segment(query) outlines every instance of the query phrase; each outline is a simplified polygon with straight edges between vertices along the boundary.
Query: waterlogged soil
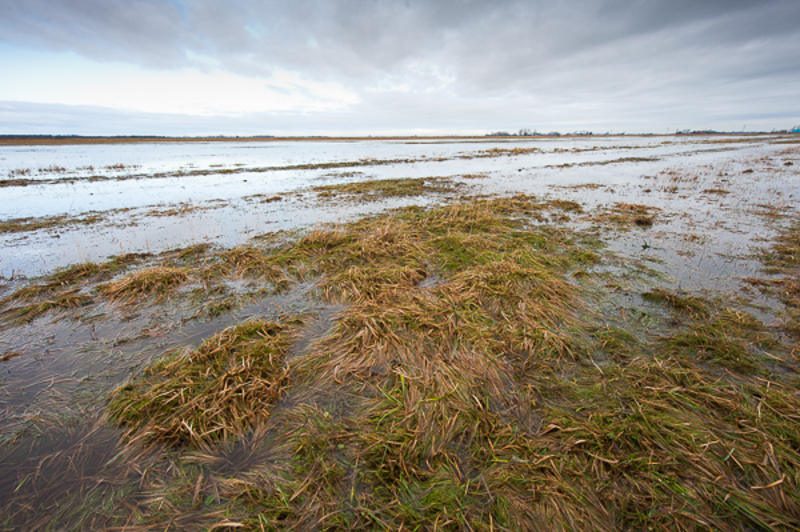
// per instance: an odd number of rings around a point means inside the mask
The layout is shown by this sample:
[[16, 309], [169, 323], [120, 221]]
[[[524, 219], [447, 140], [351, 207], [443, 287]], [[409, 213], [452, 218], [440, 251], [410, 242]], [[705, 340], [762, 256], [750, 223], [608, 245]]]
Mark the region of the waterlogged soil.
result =
[[794, 136], [755, 136], [315, 141], [155, 143], [108, 145], [0, 146], [0, 195], [0, 502], [0, 528], [38, 530], [326, 529], [581, 530], [655, 529], [794, 530], [800, 527], [800, 412], [797, 247], [800, 150]]

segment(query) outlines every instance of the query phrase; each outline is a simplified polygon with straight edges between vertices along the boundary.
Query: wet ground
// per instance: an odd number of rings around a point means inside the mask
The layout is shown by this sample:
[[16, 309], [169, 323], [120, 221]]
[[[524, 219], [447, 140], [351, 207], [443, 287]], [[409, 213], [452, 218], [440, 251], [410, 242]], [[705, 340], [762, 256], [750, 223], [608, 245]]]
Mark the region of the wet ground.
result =
[[[657, 228], [682, 235], [703, 232], [707, 256], [730, 248], [731, 243], [764, 236], [763, 223], [755, 211], [781, 209], [792, 204], [797, 191], [797, 167], [783, 166], [796, 158], [796, 150], [781, 137], [634, 137], [549, 140], [448, 142], [444, 143], [411, 141], [191, 143], [0, 147], [0, 176], [7, 175], [0, 212], [0, 223], [9, 221], [0, 236], [0, 275], [9, 278], [19, 275], [36, 276], [77, 262], [100, 261], [121, 253], [156, 252], [204, 241], [230, 248], [262, 233], [347, 221], [364, 214], [404, 204], [432, 204], [442, 197], [396, 199], [343, 206], [331, 201], [318, 201], [312, 187], [375, 179], [445, 177], [463, 184], [465, 195], [519, 192], [578, 201], [590, 209], [619, 202], [648, 205], [664, 209]], [[731, 211], [747, 215], [733, 217], [741, 227], [731, 226]]]
[[[737, 301], [767, 324], [780, 319], [781, 303], [753, 287], [750, 278], [767, 278], [758, 254], [796, 218], [800, 184], [800, 144], [795, 136], [625, 137], [499, 141], [478, 139], [446, 142], [403, 140], [188, 143], [0, 147], [0, 273], [0, 299], [39, 282], [37, 278], [83, 262], [104, 263], [113, 257], [131, 253], [146, 254], [139, 263], [80, 286], [81, 293], [90, 294], [99, 284], [140, 268], [161, 264], [186, 247], [206, 242], [213, 246], [191, 261], [195, 265], [233, 247], [292, 238], [325, 224], [342, 224], [397, 207], [438, 205], [478, 197], [504, 197], [522, 193], [562, 207], [547, 211], [540, 223], [573, 229], [598, 239], [605, 245], [603, 268], [616, 283], [625, 277], [632, 284]], [[46, 497], [89, 496], [109, 477], [119, 487], [140, 476], [128, 460], [117, 461], [120, 432], [104, 419], [106, 395], [168, 349], [195, 347], [217, 331], [249, 319], [273, 319], [294, 313], [315, 316], [294, 347], [299, 353], [325, 334], [343, 307], [325, 304], [313, 295], [314, 278], [277, 295], [257, 282], [233, 275], [214, 292], [207, 291], [204, 279], [194, 279], [163, 300], [144, 299], [131, 305], [104, 299], [19, 320], [7, 312], [22, 305], [7, 298], [0, 330], [0, 445], [4, 447], [0, 494], [25, 494], [30, 507], [46, 508]], [[440, 189], [420, 195], [339, 193], [341, 184], [420, 179]], [[79, 483], [68, 476], [71, 452], [86, 464], [103, 459], [107, 469], [87, 472]], [[645, 302], [623, 290], [612, 306], [633, 311]]]

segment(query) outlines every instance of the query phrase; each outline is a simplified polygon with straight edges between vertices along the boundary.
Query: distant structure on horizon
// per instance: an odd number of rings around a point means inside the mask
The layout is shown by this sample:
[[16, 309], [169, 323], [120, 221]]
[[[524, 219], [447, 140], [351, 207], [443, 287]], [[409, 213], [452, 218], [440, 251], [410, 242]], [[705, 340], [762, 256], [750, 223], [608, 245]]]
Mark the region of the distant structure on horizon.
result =
[[791, 133], [800, 133], [800, 126], [794, 126], [791, 131], [793, 132]]

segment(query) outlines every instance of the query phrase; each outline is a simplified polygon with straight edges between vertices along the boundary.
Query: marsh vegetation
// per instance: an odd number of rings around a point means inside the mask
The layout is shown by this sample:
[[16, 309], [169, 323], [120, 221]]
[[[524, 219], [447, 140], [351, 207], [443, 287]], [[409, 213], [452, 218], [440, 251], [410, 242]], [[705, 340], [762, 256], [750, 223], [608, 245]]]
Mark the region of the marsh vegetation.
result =
[[[689, 176], [672, 168], [648, 168], [633, 191], [597, 179], [619, 165], [664, 164], [661, 159], [608, 157], [611, 164], [549, 170], [586, 172], [584, 183], [563, 184], [538, 194], [518, 190], [490, 191], [480, 184], [506, 178], [477, 171], [434, 177], [373, 179], [351, 174], [257, 206], [284, 210], [291, 201], [359, 211], [345, 219], [263, 233], [232, 246], [201, 244], [118, 254], [102, 261], [84, 261], [35, 278], [7, 280], [0, 294], [0, 368], [5, 370], [0, 456], [0, 522], [5, 528], [149, 530], [215, 529], [276, 530], [796, 530], [800, 525], [800, 236], [798, 213], [783, 202], [776, 183], [796, 174], [785, 162], [797, 156], [796, 148], [783, 148], [764, 159], [758, 172], [737, 175], [763, 178], [772, 194], [730, 204], [756, 184], [719, 175], [734, 172], [727, 158]], [[743, 231], [717, 222], [745, 219], [770, 231], [739, 254], [722, 235]], [[541, 147], [477, 149], [471, 162], [543, 156]], [[703, 270], [706, 284], [670, 274], [685, 263]], [[720, 202], [718, 216], [707, 215], [708, 201]], [[722, 179], [729, 194], [709, 191]], [[724, 245], [730, 264], [711, 250]], [[694, 190], [694, 204], [676, 196]], [[736, 167], [757, 166], [749, 157]]]

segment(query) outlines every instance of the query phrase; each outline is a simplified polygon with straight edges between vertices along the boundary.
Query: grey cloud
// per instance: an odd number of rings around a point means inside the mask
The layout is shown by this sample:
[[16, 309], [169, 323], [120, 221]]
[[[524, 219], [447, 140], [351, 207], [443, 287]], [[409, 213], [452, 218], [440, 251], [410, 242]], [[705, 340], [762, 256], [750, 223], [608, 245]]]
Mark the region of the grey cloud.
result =
[[133, 2], [110, 2], [102, 0], [4, 0], [0, 5], [0, 40], [31, 47], [62, 51], [72, 51], [88, 57], [103, 60], [119, 60], [159, 67], [177, 66], [186, 61], [185, 50], [193, 45], [194, 38], [182, 22], [180, 13], [174, 5], [160, 0], [140, 0]]
[[0, 7], [0, 39], [56, 49], [71, 49], [90, 57], [135, 61], [147, 66], [166, 67], [192, 63], [191, 53], [208, 55], [225, 65], [229, 63], [255, 70], [276, 66], [312, 72], [316, 75], [360, 81], [401, 71], [416, 60], [433, 60], [468, 76], [489, 78], [521, 64], [550, 65], [555, 61], [597, 47], [623, 47], [637, 36], [647, 36], [655, 32], [685, 34], [682, 28], [707, 24], [710, 28], [689, 36], [685, 45], [738, 44], [761, 38], [777, 39], [785, 33], [797, 34], [800, 23], [800, 3], [784, 0], [754, 2], [745, 0], [705, 1], [691, 0], [517, 1], [442, 0], [438, 1], [350, 0], [244, 0], [225, 2], [210, 0], [141, 0], [134, 2], [110, 2], [106, 0], [5, 0]]
[[[209, 58], [224, 70], [259, 77], [279, 69], [295, 71], [312, 80], [336, 81], [361, 95], [362, 105], [351, 110], [355, 121], [381, 116], [391, 123], [405, 123], [401, 117], [423, 114], [431, 123], [468, 125], [470, 113], [479, 124], [502, 112], [525, 121], [519, 127], [538, 127], [536, 120], [548, 121], [557, 111], [567, 123], [569, 109], [579, 109], [607, 121], [625, 115], [633, 124], [648, 112], [653, 121], [671, 118], [686, 120], [706, 108], [711, 121], [722, 104], [757, 109], [766, 116], [781, 108], [791, 115], [799, 107], [785, 87], [797, 87], [800, 74], [800, 3], [795, 0], [491, 0], [236, 0], [225, 2], [217, 0], [4, 0], [0, 5], [0, 41], [54, 50], [70, 50], [95, 59], [129, 61], [152, 69], [207, 65], [200, 57]], [[390, 90], [405, 85], [407, 94]]]

